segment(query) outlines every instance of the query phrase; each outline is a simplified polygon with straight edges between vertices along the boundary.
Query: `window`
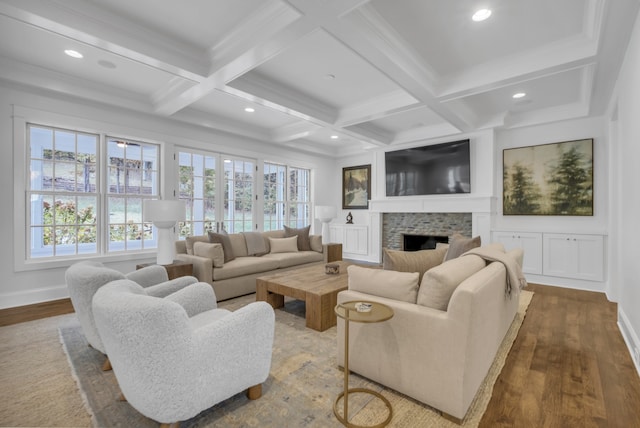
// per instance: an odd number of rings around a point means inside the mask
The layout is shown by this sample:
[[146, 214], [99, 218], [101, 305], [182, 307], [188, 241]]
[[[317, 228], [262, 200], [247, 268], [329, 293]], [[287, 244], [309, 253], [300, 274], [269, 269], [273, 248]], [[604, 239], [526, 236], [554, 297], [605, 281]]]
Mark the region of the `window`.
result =
[[108, 137], [106, 146], [107, 156], [108, 182], [107, 196], [108, 228], [109, 232], [108, 247], [109, 252], [117, 251], [140, 250], [146, 248], [155, 248], [157, 245], [151, 223], [143, 223], [143, 199], [157, 199], [159, 186], [158, 166], [159, 152], [157, 145], [134, 141]]
[[94, 254], [98, 252], [98, 239], [97, 226], [99, 218], [97, 183], [97, 160], [99, 136], [59, 129], [28, 125], [29, 157], [30, 168], [28, 198], [29, 238], [29, 258], [37, 258], [83, 254]]
[[[254, 202], [255, 162], [251, 160], [231, 158], [227, 156], [223, 157], [219, 154], [199, 152], [181, 148], [178, 152], [177, 159], [179, 186], [179, 199], [184, 200], [187, 206], [186, 222], [180, 224], [180, 238], [184, 240], [188, 236], [205, 234], [209, 231], [219, 231], [222, 227], [229, 233], [255, 230], [254, 211]], [[216, 172], [223, 171], [222, 176]]]
[[282, 229], [284, 225], [297, 228], [309, 225], [311, 221], [310, 208], [310, 170], [271, 163], [264, 162], [264, 230], [275, 230]]
[[179, 151], [178, 156], [179, 182], [179, 199], [185, 200], [187, 206], [186, 221], [180, 226], [180, 238], [195, 235], [202, 235], [211, 230], [215, 231], [216, 215], [215, 205], [216, 201], [216, 164], [217, 160], [216, 156], [183, 151]]
[[27, 132], [29, 167], [27, 228], [28, 232], [27, 259], [39, 259], [53, 257], [99, 254], [109, 252], [138, 250], [157, 246], [150, 226], [142, 221], [142, 199], [147, 198], [158, 198], [158, 184], [159, 146], [136, 141], [118, 139], [95, 134], [33, 124], [27, 124]]

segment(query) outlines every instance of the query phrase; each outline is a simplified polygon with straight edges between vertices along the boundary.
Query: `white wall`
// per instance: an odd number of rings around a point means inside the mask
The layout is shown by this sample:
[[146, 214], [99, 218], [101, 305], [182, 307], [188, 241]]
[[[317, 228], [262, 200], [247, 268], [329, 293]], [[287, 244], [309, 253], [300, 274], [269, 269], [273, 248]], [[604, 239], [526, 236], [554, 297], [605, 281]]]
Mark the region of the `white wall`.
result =
[[[173, 152], [176, 146], [190, 147], [247, 157], [252, 159], [274, 161], [312, 169], [312, 200], [318, 204], [334, 203], [335, 194], [326, 183], [336, 181], [333, 172], [333, 161], [323, 157], [297, 153], [287, 149], [269, 147], [259, 141], [246, 140], [195, 126], [185, 125], [168, 119], [160, 120], [152, 116], [81, 101], [12, 85], [0, 81], [0, 145], [2, 152], [0, 159], [0, 200], [9, 205], [24, 199], [23, 195], [14, 195], [14, 187], [27, 178], [18, 172], [22, 167], [13, 163], [13, 104], [37, 116], [50, 119], [52, 123], [43, 123], [55, 126], [86, 127], [96, 126], [98, 131], [160, 143], [165, 154]], [[16, 220], [12, 206], [1, 210], [0, 235], [6, 239], [0, 249], [0, 309], [68, 297], [63, 274], [70, 262], [56, 263], [51, 268], [16, 271], [14, 258], [23, 256], [15, 253], [16, 244], [14, 234]], [[136, 263], [155, 261], [155, 256], [143, 255], [101, 259], [115, 269], [125, 272], [134, 270]], [[165, 177], [166, 186], [173, 186], [176, 179]], [[321, 223], [314, 221], [314, 232], [320, 233]], [[171, 175], [172, 167], [166, 163], [164, 172]], [[171, 194], [173, 189], [163, 188], [163, 194]], [[61, 117], [66, 123], [58, 123]], [[20, 229], [17, 236], [23, 236]], [[22, 156], [17, 152], [18, 159]]]
[[640, 236], [640, 223], [638, 219], [640, 212], [640, 56], [640, 14], [638, 16], [617, 85], [617, 95], [614, 99], [613, 115], [617, 114], [617, 123], [613, 119], [612, 124], [618, 128], [613, 133], [617, 138], [617, 146], [614, 152], [620, 163], [613, 172], [616, 176], [616, 184], [619, 188], [617, 202], [612, 208], [612, 214], [615, 218], [618, 239], [611, 244], [616, 246], [620, 263], [611, 264], [618, 270], [614, 277], [621, 283], [619, 288], [621, 297], [618, 306], [620, 328], [635, 360], [636, 367], [640, 374], [640, 362], [637, 356], [640, 351], [640, 264], [638, 260]]

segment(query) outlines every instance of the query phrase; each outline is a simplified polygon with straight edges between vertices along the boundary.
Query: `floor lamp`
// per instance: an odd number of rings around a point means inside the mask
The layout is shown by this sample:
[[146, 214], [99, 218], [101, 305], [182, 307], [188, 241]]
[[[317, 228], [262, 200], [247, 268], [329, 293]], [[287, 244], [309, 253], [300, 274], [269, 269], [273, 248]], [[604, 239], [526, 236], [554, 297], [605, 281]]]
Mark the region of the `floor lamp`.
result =
[[336, 217], [337, 211], [335, 206], [315, 206], [315, 218], [322, 222], [322, 243], [327, 245], [330, 241], [329, 223], [332, 219]]
[[152, 222], [158, 231], [157, 260], [157, 265], [167, 265], [173, 263], [174, 255], [173, 234], [172, 229], [178, 221], [184, 221], [186, 218], [186, 207], [184, 201], [178, 200], [145, 200], [143, 208], [144, 220]]

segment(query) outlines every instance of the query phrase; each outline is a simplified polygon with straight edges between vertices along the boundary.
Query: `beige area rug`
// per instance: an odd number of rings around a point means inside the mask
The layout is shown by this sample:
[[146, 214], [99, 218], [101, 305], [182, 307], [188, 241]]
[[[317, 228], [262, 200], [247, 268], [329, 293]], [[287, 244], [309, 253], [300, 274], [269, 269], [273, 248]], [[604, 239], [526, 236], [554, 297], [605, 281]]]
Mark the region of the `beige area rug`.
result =
[[[73, 314], [0, 328], [0, 380], [3, 386], [0, 392], [0, 426], [158, 426], [154, 422], [143, 417], [127, 403], [115, 400], [119, 393], [114, 373], [99, 370], [104, 358], [99, 353], [88, 347]], [[320, 333], [304, 327], [304, 303], [288, 299], [284, 310], [276, 310], [276, 332], [271, 373], [263, 388], [263, 397], [251, 402], [241, 393], [182, 423], [181, 427], [271, 427], [341, 427], [332, 412], [333, 402], [342, 389], [343, 373], [336, 365], [336, 327]], [[366, 387], [381, 392], [393, 405], [393, 418], [389, 427], [459, 427], [439, 416], [438, 411], [352, 373], [349, 387]], [[522, 292], [518, 314], [503, 343], [497, 357], [462, 426], [477, 427], [490, 399], [493, 387], [522, 322], [533, 293]], [[358, 394], [349, 397], [351, 422], [363, 425], [374, 424], [386, 418], [386, 411], [379, 401]], [[255, 294], [224, 302], [220, 305], [233, 310], [255, 300]], [[64, 357], [60, 341], [68, 355], [71, 373]], [[91, 416], [82, 409], [83, 398]], [[80, 387], [79, 392], [73, 380], [74, 376]], [[54, 331], [59, 326], [59, 336]]]

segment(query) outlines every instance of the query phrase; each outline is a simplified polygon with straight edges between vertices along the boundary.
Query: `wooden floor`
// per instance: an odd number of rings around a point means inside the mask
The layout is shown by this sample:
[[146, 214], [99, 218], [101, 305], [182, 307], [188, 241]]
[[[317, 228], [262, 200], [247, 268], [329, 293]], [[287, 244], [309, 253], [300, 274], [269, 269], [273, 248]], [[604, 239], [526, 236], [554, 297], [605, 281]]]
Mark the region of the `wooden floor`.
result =
[[[608, 301], [604, 294], [531, 284], [527, 288], [535, 293], [520, 331], [494, 388], [492, 398], [480, 424], [480, 428], [509, 427], [640, 427], [640, 380], [617, 326], [617, 305]], [[68, 299], [63, 300], [20, 308], [0, 310], [0, 326], [72, 312], [74, 311]]]
[[528, 289], [535, 292], [524, 322], [495, 386], [491, 400], [479, 427], [640, 427], [640, 380], [617, 325], [617, 305], [606, 300], [605, 294], [530, 284]]

